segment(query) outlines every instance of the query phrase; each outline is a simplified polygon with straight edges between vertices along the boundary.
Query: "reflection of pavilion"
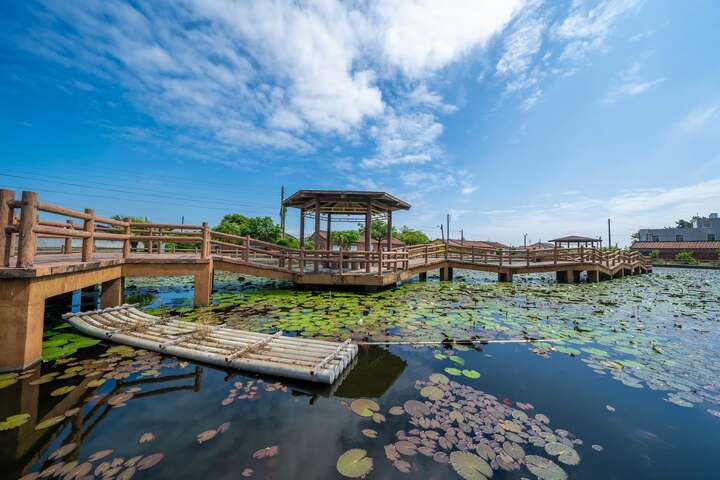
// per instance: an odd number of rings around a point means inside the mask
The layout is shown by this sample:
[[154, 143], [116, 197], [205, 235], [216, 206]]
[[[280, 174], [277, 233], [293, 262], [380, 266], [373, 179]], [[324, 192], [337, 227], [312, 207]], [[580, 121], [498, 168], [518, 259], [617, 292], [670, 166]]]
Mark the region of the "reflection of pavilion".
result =
[[[68, 418], [71, 424], [71, 428], [66, 437], [62, 439], [62, 444], [73, 443], [81, 444], [109, 413], [112, 407], [106, 403], [110, 397], [122, 389], [134, 386], [160, 384], [184, 380], [192, 380], [191, 384], [174, 385], [136, 393], [132, 399], [148, 397], [181, 391], [200, 392], [203, 367], [196, 366], [193, 373], [169, 375], [153, 378], [143, 378], [127, 381], [116, 381], [115, 387], [86, 413], [82, 409], [86, 394], [91, 393], [102, 387], [88, 388], [87, 383], [93, 379], [86, 378], [71, 392], [64, 397], [47, 412], [39, 402], [39, 385], [33, 386], [29, 382], [40, 377], [40, 368], [33, 377], [26, 379], [11, 387], [19, 389], [19, 394], [9, 397], [16, 402], [4, 402], [0, 407], [0, 416], [4, 418], [17, 412], [28, 413], [32, 416], [27, 423], [15, 429], [0, 433], [0, 471], [12, 478], [17, 478], [40, 458], [63, 430], [60, 428], [65, 422], [46, 429], [35, 430], [35, 426], [45, 420], [58, 416], [75, 407], [82, 408], [77, 414]], [[69, 460], [77, 460], [78, 447], [65, 458]], [[49, 464], [39, 466], [39, 470], [46, 468]]]

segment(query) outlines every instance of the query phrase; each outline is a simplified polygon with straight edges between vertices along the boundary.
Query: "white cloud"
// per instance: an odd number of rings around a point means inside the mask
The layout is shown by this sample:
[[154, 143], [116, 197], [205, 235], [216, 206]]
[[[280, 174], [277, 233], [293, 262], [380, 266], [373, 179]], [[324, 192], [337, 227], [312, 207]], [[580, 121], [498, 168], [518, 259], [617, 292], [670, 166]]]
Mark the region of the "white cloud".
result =
[[[697, 213], [709, 213], [709, 205], [720, 204], [720, 179], [712, 179], [694, 184], [671, 188], [651, 188], [622, 192], [606, 197], [590, 197], [577, 195], [567, 200], [533, 208], [513, 208], [499, 211], [477, 212], [488, 217], [483, 221], [468, 228], [467, 238], [480, 237], [518, 243], [523, 239], [517, 236], [527, 232], [531, 238], [547, 239], [568, 234], [582, 234], [606, 237], [608, 217], [612, 219], [613, 243], [624, 245], [631, 243], [630, 235], [641, 228], [660, 228], [673, 224], [679, 218], [686, 218]], [[517, 228], [522, 225], [523, 233]]]
[[524, 3], [520, 0], [507, 0], [498, 2], [490, 0], [454, 0], [450, 2], [439, 2], [431, 0], [376, 0], [373, 10], [380, 24], [380, 35], [384, 56], [390, 64], [398, 66], [409, 77], [422, 77], [455, 61], [475, 48], [485, 46], [494, 35], [500, 32]]
[[623, 98], [635, 96], [645, 93], [653, 87], [664, 82], [664, 78], [658, 78], [651, 80], [645, 80], [640, 78], [641, 62], [633, 62], [628, 68], [618, 74], [617, 83], [608, 93], [603, 100], [606, 103], [614, 103]]
[[720, 116], [720, 105], [716, 104], [712, 105], [708, 105], [696, 108], [684, 117], [680, 122], [682, 129], [686, 132], [694, 132], [702, 129], [707, 124]]

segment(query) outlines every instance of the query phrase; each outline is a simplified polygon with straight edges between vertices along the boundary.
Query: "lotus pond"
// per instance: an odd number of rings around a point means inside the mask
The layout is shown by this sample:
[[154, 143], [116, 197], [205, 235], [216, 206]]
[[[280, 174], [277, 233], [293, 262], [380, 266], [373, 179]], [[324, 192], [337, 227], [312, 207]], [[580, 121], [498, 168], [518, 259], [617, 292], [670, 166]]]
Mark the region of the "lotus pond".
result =
[[547, 276], [517, 277], [514, 284], [498, 284], [489, 276], [458, 271], [454, 282], [415, 282], [376, 292], [294, 290], [282, 283], [217, 274], [212, 307], [191, 309], [192, 279], [134, 279], [126, 284], [126, 301], [141, 304], [147, 312], [211, 324], [225, 322], [244, 329], [326, 339], [352, 338], [362, 346], [356, 364], [333, 386], [312, 385], [224, 370], [79, 336], [59, 319], [64, 310], [94, 308], [98, 298], [90, 292], [74, 294], [72, 305], [48, 306], [42, 364], [24, 372], [0, 375], [0, 470], [3, 478], [225, 478], [532, 479], [603, 479], [716, 478], [720, 453], [720, 271], [657, 268], [653, 274], [594, 284], [558, 285]]

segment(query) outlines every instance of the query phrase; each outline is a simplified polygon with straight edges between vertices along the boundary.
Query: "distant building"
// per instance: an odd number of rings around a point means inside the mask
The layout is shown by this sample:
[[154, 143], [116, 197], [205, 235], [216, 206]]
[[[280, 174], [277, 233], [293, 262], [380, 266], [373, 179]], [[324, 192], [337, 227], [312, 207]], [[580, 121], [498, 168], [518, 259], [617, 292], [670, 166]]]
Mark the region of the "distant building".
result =
[[499, 242], [489, 241], [485, 241], [462, 239], [449, 239], [449, 245], [480, 248], [489, 249], [495, 249], [502, 248], [502, 249], [511, 248], [507, 245], [503, 244]]
[[551, 250], [555, 248], [555, 244], [554, 243], [544, 242], [536, 242], [525, 247], [526, 246], [519, 247], [520, 250], [524, 250], [526, 249], [531, 251], [538, 250]]
[[694, 258], [698, 260], [716, 260], [720, 259], [720, 241], [686, 241], [682, 242], [664, 241], [651, 242], [643, 241], [636, 241], [630, 246], [631, 250], [640, 252], [644, 255], [649, 256], [654, 251], [658, 251], [659, 258], [671, 260], [675, 259], [677, 254], [683, 252], [691, 252]]
[[712, 213], [707, 217], [693, 217], [690, 227], [680, 228], [644, 229], [639, 230], [638, 242], [709, 242], [720, 241], [720, 219], [717, 213]]

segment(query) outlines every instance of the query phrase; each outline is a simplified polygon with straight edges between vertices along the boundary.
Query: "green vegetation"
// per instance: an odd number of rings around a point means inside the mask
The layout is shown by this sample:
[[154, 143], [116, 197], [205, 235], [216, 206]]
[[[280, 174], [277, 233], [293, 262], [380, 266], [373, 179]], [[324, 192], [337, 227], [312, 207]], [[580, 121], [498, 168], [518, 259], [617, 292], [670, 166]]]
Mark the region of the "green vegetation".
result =
[[335, 231], [331, 232], [331, 240], [332, 244], [340, 246], [343, 250], [348, 250], [352, 244], [357, 243], [359, 239], [359, 232], [356, 230], [343, 230], [341, 231]]
[[693, 257], [693, 252], [689, 251], [684, 251], [678, 253], [675, 258], [678, 261], [685, 263], [693, 264], [697, 264], [697, 260]]
[[660, 251], [658, 250], [654, 250], [650, 252], [650, 258], [655, 259], [661, 258], [660, 257]]
[[407, 226], [403, 226], [398, 236], [395, 236], [408, 245], [426, 244], [430, 242], [429, 238], [423, 232], [419, 230], [411, 229]]
[[214, 229], [217, 231], [234, 235], [243, 236], [249, 236], [254, 239], [272, 243], [277, 243], [280, 239], [281, 231], [280, 226], [275, 224], [270, 216], [261, 217], [249, 217], [239, 214], [228, 214], [223, 217], [219, 225]]

